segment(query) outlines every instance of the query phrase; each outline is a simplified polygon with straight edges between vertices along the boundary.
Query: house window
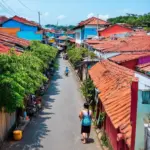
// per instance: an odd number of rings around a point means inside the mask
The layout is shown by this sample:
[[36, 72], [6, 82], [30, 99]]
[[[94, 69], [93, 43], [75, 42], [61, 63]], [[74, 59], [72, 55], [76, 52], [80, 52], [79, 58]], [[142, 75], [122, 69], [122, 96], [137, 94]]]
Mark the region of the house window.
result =
[[142, 91], [142, 104], [150, 104], [150, 91]]

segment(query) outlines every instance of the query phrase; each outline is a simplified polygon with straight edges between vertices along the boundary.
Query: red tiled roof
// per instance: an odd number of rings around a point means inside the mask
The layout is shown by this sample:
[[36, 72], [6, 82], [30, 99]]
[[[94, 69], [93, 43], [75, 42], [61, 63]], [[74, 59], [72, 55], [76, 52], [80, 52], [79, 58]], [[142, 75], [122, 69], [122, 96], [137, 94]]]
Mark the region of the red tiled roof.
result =
[[14, 20], [18, 22], [20, 22], [26, 24], [30, 26], [35, 26], [40, 27], [39, 24], [36, 23], [32, 21], [30, 21], [22, 17], [16, 16], [15, 16], [5, 21], [12, 20]]
[[96, 40], [86, 40], [85, 43], [90, 44], [98, 44], [102, 41]]
[[119, 63], [120, 63], [132, 60], [142, 58], [140, 57], [150, 56], [150, 52], [138, 52], [136, 53], [127, 53], [121, 54], [110, 58], [108, 59], [114, 62]]
[[125, 129], [123, 129], [127, 131], [126, 132], [124, 136], [125, 140], [129, 147], [130, 147], [131, 141], [131, 124], [130, 120], [131, 108], [131, 84], [133, 79], [134, 81], [134, 72], [131, 70], [116, 64], [107, 60], [103, 60], [92, 67], [89, 71], [90, 76], [93, 81], [94, 85], [100, 90], [100, 92], [99, 96], [101, 101], [108, 116], [109, 116], [112, 123], [116, 129], [120, 128], [120, 126], [125, 125], [126, 125]]
[[75, 39], [69, 39], [70, 42], [75, 43]]
[[[10, 47], [5, 46], [2, 44], [0, 44], [0, 54], [8, 54], [10, 49]], [[17, 51], [16, 50], [16, 54], [19, 55], [22, 53]]]
[[51, 29], [42, 29], [46, 32], [55, 33], [55, 30], [53, 29], [49, 30]]
[[75, 32], [73, 31], [67, 31], [66, 34], [75, 34]]
[[137, 69], [140, 71], [145, 72], [150, 72], [150, 61], [149, 63], [141, 64], [142, 65], [137, 65]]
[[94, 48], [102, 52], [137, 52], [150, 51], [150, 36], [134, 36], [130, 37], [122, 38], [115, 40], [104, 40], [99, 42], [99, 44], [91, 45]]
[[12, 45], [16, 46], [14, 45], [22, 47], [26, 47], [30, 45], [30, 42], [26, 40], [22, 39], [16, 37], [3, 32], [0, 32], [0, 43], [1, 43], [8, 46], [11, 45]]
[[5, 16], [0, 16], [0, 24], [6, 21], [7, 20], [9, 19]]
[[133, 32], [133, 36], [146, 36], [148, 34], [144, 31], [135, 31], [137, 32]]
[[87, 25], [98, 25], [96, 24], [103, 25], [109, 25], [109, 23], [101, 19], [94, 17], [92, 17], [90, 18], [80, 22], [77, 26], [78, 27], [74, 27], [77, 28]]

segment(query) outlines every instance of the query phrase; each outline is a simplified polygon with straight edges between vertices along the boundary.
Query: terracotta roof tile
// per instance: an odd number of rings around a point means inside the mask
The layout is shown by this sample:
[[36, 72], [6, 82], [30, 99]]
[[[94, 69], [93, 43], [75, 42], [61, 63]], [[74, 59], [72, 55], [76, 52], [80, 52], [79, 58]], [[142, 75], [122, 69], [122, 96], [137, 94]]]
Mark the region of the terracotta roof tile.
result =
[[[99, 96], [102, 103], [108, 116], [109, 116], [112, 123], [116, 129], [120, 127], [122, 125], [130, 124], [131, 95], [131, 85], [132, 81], [134, 78], [134, 72], [131, 70], [127, 68], [118, 65], [114, 63], [107, 60], [103, 60], [92, 67], [89, 71], [90, 76], [93, 81], [95, 85], [100, 91], [100, 92]], [[131, 124], [129, 128], [128, 126], [124, 129], [128, 131], [126, 135], [123, 137], [129, 136], [129, 140], [131, 137]], [[130, 139], [129, 141], [125, 140], [128, 145], [130, 148]]]
[[90, 17], [92, 18], [89, 18], [85, 20], [80, 22], [75, 28], [77, 28], [87, 25], [98, 25], [96, 24], [103, 25], [109, 25], [109, 23], [101, 19], [94, 17]]
[[150, 71], [150, 61], [149, 63], [141, 64], [142, 65], [137, 65], [137, 68], [139, 71], [149, 73]]
[[3, 32], [0, 32], [0, 43], [8, 45], [6, 44], [10, 45], [9, 44], [11, 45], [12, 43], [15, 47], [15, 45], [18, 46], [22, 47], [26, 47], [30, 45], [30, 42], [26, 40], [22, 39], [16, 37]]
[[109, 58], [109, 60], [114, 61], [112, 62], [120, 63], [132, 60], [141, 58], [142, 57], [150, 56], [150, 52], [137, 52], [135, 53], [126, 53], [122, 54]]
[[19, 22], [32, 26], [36, 26], [39, 27], [39, 24], [36, 23], [32, 21], [30, 21], [22, 17], [16, 16], [13, 17], [9, 19], [12, 19]]
[[0, 16], [0, 24], [6, 21], [7, 20], [9, 19], [5, 16]]
[[134, 36], [130, 37], [122, 38], [115, 40], [104, 40], [100, 41], [98, 44], [90, 45], [94, 48], [102, 52], [137, 52], [150, 51], [150, 36]]
[[[2, 44], [0, 44], [0, 54], [8, 54], [10, 49], [10, 47], [8, 47]], [[16, 50], [16, 54], [19, 55], [22, 53], [17, 51]]]

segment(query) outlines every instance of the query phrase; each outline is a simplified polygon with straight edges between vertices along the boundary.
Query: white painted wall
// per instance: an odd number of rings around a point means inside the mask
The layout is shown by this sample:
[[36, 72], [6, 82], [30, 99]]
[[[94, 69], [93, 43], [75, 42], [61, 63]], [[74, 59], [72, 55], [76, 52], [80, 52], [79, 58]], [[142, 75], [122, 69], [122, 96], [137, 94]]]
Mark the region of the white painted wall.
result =
[[97, 28], [97, 26], [95, 25], [86, 25], [85, 28]]
[[136, 75], [134, 76], [139, 78], [139, 82], [138, 89], [141, 90], [150, 90], [150, 77], [147, 76], [141, 73], [137, 72], [134, 74]]
[[[81, 36], [81, 29], [76, 29], [75, 32], [76, 36], [75, 34], [75, 41], [77, 44], [81, 44], [82, 43]], [[78, 39], [77, 34], [78, 33], [80, 33], [80, 37]]]
[[94, 53], [100, 58], [107, 59], [111, 57], [119, 55], [120, 53], [115, 52], [107, 53], [103, 53], [99, 51], [95, 50]]

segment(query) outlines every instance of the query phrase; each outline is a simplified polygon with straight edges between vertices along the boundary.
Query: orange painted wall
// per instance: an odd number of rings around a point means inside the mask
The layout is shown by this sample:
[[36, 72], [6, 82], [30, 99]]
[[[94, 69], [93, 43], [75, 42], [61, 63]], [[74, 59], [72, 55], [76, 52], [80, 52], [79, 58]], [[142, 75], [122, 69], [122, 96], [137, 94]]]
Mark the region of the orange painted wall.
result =
[[18, 31], [20, 31], [20, 28], [0, 28], [0, 32], [8, 33], [8, 34], [16, 36]]

